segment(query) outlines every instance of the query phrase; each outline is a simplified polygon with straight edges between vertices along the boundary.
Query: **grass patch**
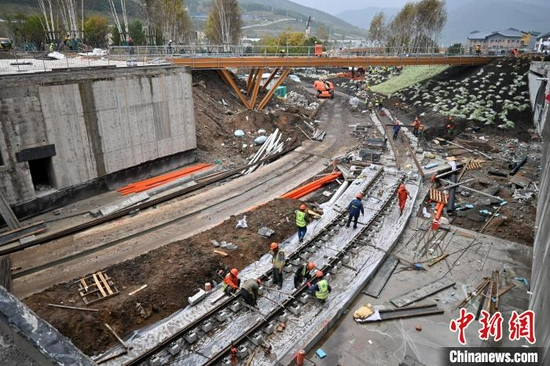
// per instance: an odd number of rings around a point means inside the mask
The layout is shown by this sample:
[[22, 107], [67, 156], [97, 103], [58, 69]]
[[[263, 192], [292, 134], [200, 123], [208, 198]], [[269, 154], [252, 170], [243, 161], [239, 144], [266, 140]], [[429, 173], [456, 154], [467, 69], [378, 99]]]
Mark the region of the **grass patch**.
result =
[[449, 67], [441, 64], [440, 66], [413, 66], [405, 67], [399, 76], [395, 76], [383, 83], [372, 87], [371, 90], [384, 95], [388, 95], [396, 92], [400, 90], [411, 86], [415, 84], [431, 78]]

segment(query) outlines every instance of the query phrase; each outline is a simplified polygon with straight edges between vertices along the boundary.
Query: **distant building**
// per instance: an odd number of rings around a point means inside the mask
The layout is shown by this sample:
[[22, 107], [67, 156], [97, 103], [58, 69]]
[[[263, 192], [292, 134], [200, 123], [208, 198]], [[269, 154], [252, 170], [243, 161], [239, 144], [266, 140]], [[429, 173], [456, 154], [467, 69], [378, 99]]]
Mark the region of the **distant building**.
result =
[[550, 53], [550, 32], [548, 32], [537, 36], [534, 48], [535, 51], [540, 52]]
[[539, 32], [523, 31], [513, 28], [509, 28], [505, 30], [490, 32], [485, 32], [475, 31], [471, 32], [467, 40], [467, 47], [471, 52], [479, 45], [483, 53], [505, 53], [513, 49], [533, 49], [535, 42], [535, 37], [540, 34]]

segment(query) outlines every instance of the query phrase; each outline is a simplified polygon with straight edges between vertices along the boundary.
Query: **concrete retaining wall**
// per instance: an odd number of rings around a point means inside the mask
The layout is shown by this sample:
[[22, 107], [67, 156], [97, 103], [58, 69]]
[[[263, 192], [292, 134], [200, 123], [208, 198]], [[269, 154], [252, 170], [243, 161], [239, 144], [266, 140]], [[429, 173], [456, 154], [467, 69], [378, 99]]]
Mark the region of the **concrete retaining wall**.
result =
[[[85, 183], [147, 162], [196, 149], [195, 123], [190, 73], [185, 68], [162, 67], [70, 71], [30, 75], [0, 77], [3, 87], [0, 91], [0, 191], [11, 205], [20, 204], [48, 194]], [[44, 191], [37, 190], [36, 183], [42, 184]]]
[[[540, 183], [540, 190], [538, 194], [537, 213], [536, 224], [535, 228], [536, 232], [533, 255], [533, 264], [530, 290], [533, 294], [530, 303], [530, 309], [534, 310], [536, 315], [535, 328], [537, 340], [536, 346], [544, 349], [543, 360], [538, 359], [541, 365], [550, 365], [550, 329], [547, 325], [550, 321], [550, 274], [550, 157], [550, 123], [549, 102], [543, 102], [542, 106], [544, 109], [543, 113], [544, 117], [537, 126], [543, 141], [543, 151], [541, 165], [542, 169]], [[550, 79], [550, 63], [546, 63], [545, 77]], [[546, 93], [550, 92], [550, 83], [547, 83], [546, 89]], [[539, 71], [545, 69], [539, 67]]]

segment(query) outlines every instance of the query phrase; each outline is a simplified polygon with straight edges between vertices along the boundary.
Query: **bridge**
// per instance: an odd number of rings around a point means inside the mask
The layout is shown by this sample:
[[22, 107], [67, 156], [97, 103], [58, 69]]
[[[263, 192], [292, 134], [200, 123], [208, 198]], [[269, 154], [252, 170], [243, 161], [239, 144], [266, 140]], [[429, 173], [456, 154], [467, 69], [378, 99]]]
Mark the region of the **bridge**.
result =
[[[217, 70], [224, 82], [231, 86], [244, 105], [249, 109], [254, 109], [259, 93], [263, 93], [272, 80], [281, 72], [280, 76], [272, 87], [257, 105], [257, 110], [262, 110], [267, 104], [273, 95], [277, 87], [281, 85], [293, 68], [321, 67], [326, 68], [366, 68], [370, 66], [403, 66], [426, 65], [449, 65], [472, 66], [487, 64], [495, 57], [465, 55], [451, 56], [436, 54], [429, 55], [395, 56], [356, 56], [332, 57], [298, 56], [276, 56], [272, 55], [266, 56], [224, 56], [204, 57], [195, 54], [189, 57], [175, 56], [169, 60], [175, 65], [188, 67], [194, 70]], [[249, 76], [247, 82], [247, 99], [235, 82], [228, 68], [250, 69]], [[272, 70], [267, 81], [262, 85], [262, 76], [266, 67]]]
[[[174, 65], [188, 67], [193, 70], [216, 70], [227, 85], [231, 86], [247, 109], [263, 109], [272, 97], [276, 88], [282, 84], [292, 69], [316, 67], [327, 68], [366, 68], [372, 66], [407, 66], [430, 65], [473, 66], [487, 64], [497, 56], [466, 54], [450, 55], [439, 53], [426, 49], [426, 53], [403, 54], [400, 50], [375, 47], [371, 48], [331, 50], [317, 55], [314, 47], [279, 46], [285, 51], [282, 55], [278, 46], [221, 45], [215, 46], [173, 45], [172, 46], [111, 47], [109, 56], [114, 59], [127, 60], [129, 52], [132, 59], [145, 62], [153, 58], [161, 58]], [[249, 69], [245, 96], [237, 85], [229, 69]], [[264, 93], [271, 82], [276, 77], [276, 82], [255, 106], [259, 95]], [[270, 76], [262, 86], [262, 76], [265, 70], [269, 70]]]

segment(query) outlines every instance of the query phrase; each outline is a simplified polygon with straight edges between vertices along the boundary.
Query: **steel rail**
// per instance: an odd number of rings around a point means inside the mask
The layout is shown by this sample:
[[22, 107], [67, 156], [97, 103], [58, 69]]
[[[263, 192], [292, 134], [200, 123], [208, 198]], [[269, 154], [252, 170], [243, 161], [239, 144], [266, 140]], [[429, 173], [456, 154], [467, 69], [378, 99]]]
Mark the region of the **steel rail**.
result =
[[[213, 365], [219, 362], [221, 358], [225, 356], [229, 352], [231, 348], [243, 342], [254, 333], [258, 331], [267, 322], [283, 310], [280, 308], [275, 308], [270, 314], [264, 314], [267, 321], [256, 323], [253, 327], [246, 331], [233, 342], [221, 350], [215, 355], [211, 356], [207, 362], [201, 366], [208, 366]], [[372, 224], [395, 198], [394, 192], [395, 193], [402, 179], [401, 179], [392, 188], [392, 194], [388, 195], [387, 199], [377, 212], [361, 230], [357, 236], [344, 247], [346, 250], [355, 244], [359, 236], [363, 235]], [[340, 257], [344, 255], [345, 252], [341, 252], [338, 256], [334, 257], [321, 269], [324, 273], [329, 271], [336, 263], [340, 261]], [[293, 295], [295, 297], [305, 291], [307, 286], [304, 285], [294, 292]], [[295, 300], [290, 297], [281, 303], [285, 307]], [[313, 284], [317, 282], [316, 279], [309, 282]]]
[[27, 243], [6, 249], [0, 250], [0, 256], [13, 253], [37, 245], [42, 244], [65, 237], [66, 236], [80, 232], [127, 215], [132, 211], [145, 209], [179, 197], [186, 194], [196, 191], [209, 185], [240, 174], [245, 169], [263, 162], [268, 162], [285, 155], [299, 146], [295, 144], [290, 147], [277, 154], [264, 158], [253, 164], [247, 164], [226, 172], [218, 173], [214, 173], [215, 176], [210, 178], [206, 177], [200, 180], [198, 184], [164, 196], [153, 199], [131, 207], [127, 208], [121, 210], [86, 223], [80, 224], [36, 239]]
[[[137, 365], [146, 361], [152, 356], [168, 346], [175, 341], [181, 338], [186, 333], [197, 327], [204, 321], [228, 306], [235, 299], [228, 297], [227, 299], [213, 308], [203, 315], [158, 344], [140, 355], [124, 364], [126, 366]], [[320, 239], [326, 232], [329, 228], [337, 224], [347, 213], [347, 211], [343, 211], [327, 224], [325, 228], [318, 233], [313, 237], [306, 241], [296, 249], [293, 253], [288, 256], [288, 261], [299, 258], [302, 251], [304, 250], [314, 242]], [[369, 190], [380, 178], [383, 172], [383, 168], [379, 170], [363, 190], [365, 192]], [[270, 277], [270, 271], [269, 271], [258, 277], [263, 280]], [[268, 320], [273, 316], [265, 314], [265, 318]], [[295, 293], [298, 294], [302, 292], [305, 287], [300, 291]], [[264, 322], [260, 324], [266, 324]]]

